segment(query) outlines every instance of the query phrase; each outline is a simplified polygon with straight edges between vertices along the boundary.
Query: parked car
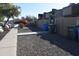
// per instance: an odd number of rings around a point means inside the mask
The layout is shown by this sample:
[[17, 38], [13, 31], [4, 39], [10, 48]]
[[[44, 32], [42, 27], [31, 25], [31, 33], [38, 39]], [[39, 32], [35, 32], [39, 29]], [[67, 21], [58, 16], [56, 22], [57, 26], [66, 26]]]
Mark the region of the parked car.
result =
[[15, 24], [14, 27], [14, 28], [18, 28], [19, 26], [19, 24]]
[[0, 27], [0, 32], [3, 32], [4, 31], [1, 25]]

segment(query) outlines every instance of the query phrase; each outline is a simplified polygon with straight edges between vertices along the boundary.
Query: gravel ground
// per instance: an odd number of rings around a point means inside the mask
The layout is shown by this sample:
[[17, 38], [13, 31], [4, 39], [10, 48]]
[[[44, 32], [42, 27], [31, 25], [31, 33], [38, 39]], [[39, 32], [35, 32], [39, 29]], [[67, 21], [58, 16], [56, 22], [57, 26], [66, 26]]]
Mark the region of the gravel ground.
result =
[[18, 33], [22, 33], [29, 32], [36, 32], [45, 31], [41, 29], [30, 25], [28, 26], [23, 29], [22, 28], [18, 28]]
[[[34, 35], [30, 35], [28, 36], [18, 36], [18, 39], [17, 46], [18, 44], [17, 49], [17, 55], [20, 56], [64, 56], [67, 55], [65, 56], [69, 55], [73, 55], [68, 52], [62, 49], [54, 44], [51, 44], [50, 41], [42, 39], [41, 36]], [[53, 38], [52, 37], [52, 39], [53, 39]]]
[[[56, 34], [50, 34], [46, 33], [46, 34], [31, 35], [26, 35], [18, 36], [17, 43], [17, 55], [20, 56], [68, 56], [73, 55], [78, 56], [79, 54], [79, 42], [77, 42], [70, 40], [64, 38]], [[31, 31], [35, 30], [33, 29], [35, 28], [30, 28]], [[18, 30], [21, 32], [25, 31], [22, 29], [23, 30]], [[27, 32], [30, 30], [28, 29], [26, 32]]]
[[[18, 36], [17, 43], [17, 55], [20, 56], [69, 56], [74, 55], [75, 56], [79, 56], [79, 42], [78, 42], [64, 38], [56, 34], [42, 33], [44, 34], [30, 35], [26, 35]], [[35, 32], [43, 31], [38, 28], [33, 27], [29, 27], [29, 29], [25, 30], [27, 29], [19, 29], [18, 33], [19, 31], [19, 33], [26, 32], [37, 31]]]
[[31, 32], [31, 30], [29, 30], [26, 26], [26, 29], [18, 28], [18, 33], [20, 33]]

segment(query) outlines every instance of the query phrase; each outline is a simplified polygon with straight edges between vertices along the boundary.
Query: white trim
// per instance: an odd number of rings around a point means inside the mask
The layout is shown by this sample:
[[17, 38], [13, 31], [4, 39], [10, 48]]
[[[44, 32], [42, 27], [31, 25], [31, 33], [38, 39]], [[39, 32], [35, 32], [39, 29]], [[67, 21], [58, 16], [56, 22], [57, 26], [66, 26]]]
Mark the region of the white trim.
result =
[[31, 32], [21, 33], [16, 34], [18, 35], [27, 35], [38, 34], [47, 33], [47, 31], [42, 31], [40, 32]]

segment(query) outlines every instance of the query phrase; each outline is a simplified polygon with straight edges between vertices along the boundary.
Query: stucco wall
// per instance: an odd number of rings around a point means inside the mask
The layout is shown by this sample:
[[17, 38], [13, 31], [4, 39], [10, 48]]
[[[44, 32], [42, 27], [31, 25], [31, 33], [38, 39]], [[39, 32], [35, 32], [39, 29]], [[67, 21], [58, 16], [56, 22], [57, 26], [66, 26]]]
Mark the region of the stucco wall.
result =
[[[57, 32], [63, 36], [67, 36], [68, 32], [68, 27], [70, 26], [74, 26], [72, 25], [76, 26], [77, 22], [78, 20], [79, 21], [78, 19], [77, 21], [77, 17], [58, 17], [60, 18], [56, 18], [57, 30]], [[79, 22], [78, 22], [78, 23], [79, 23]]]
[[42, 19], [37, 21], [37, 26], [40, 27], [44, 24], [47, 24], [48, 23], [48, 19]]

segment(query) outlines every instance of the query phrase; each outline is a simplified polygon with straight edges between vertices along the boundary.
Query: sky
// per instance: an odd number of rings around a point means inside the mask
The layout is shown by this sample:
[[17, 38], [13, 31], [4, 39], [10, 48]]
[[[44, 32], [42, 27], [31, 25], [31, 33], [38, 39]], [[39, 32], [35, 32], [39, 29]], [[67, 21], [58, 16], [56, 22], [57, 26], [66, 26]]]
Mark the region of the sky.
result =
[[34, 16], [38, 18], [38, 14], [45, 12], [48, 12], [52, 10], [53, 8], [58, 9], [63, 9], [61, 8], [65, 7], [69, 5], [69, 3], [16, 3], [14, 4], [21, 7], [21, 15], [20, 13], [19, 18], [29, 16]]

